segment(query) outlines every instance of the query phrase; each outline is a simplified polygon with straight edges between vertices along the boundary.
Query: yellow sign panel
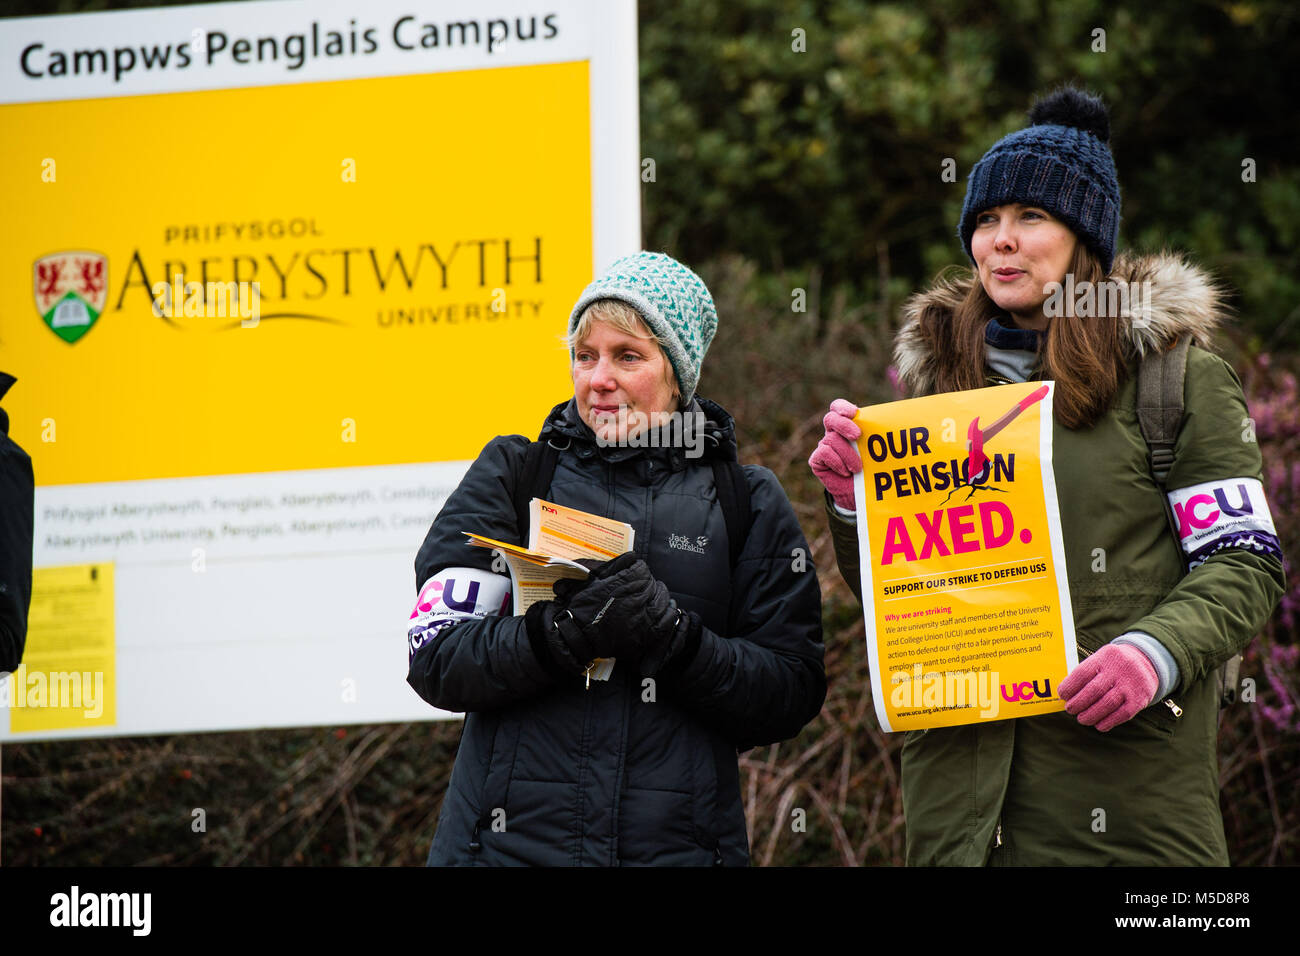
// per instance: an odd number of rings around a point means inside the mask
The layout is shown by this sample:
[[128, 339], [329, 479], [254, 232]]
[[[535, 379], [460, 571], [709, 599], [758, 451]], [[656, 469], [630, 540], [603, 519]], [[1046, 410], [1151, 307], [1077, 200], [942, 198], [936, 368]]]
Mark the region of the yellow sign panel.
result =
[[533, 429], [552, 405], [572, 392], [561, 336], [570, 307], [592, 274], [589, 64], [581, 62], [280, 86], [1, 106], [0, 178], [8, 184], [0, 258], [11, 272], [0, 285], [7, 367], [20, 381], [10, 409], [15, 439], [31, 451], [40, 485], [471, 459], [496, 433]]
[[110, 563], [34, 569], [27, 639], [22, 665], [0, 687], [0, 701], [9, 712], [9, 731], [15, 733], [112, 726], [116, 725], [114, 566]]
[[878, 717], [887, 729], [898, 731], [1035, 715], [1064, 709], [1055, 689], [1075, 661], [1073, 628], [1051, 463], [1051, 384], [1026, 383], [934, 396], [864, 408], [855, 419], [864, 432], [857, 445], [865, 467], [857, 493], [866, 621]]

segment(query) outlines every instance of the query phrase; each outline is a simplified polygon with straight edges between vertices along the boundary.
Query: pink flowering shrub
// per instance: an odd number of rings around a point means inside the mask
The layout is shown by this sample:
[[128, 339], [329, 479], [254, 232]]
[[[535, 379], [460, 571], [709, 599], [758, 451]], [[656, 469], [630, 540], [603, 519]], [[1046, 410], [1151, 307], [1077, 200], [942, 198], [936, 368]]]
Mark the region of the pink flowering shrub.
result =
[[1243, 430], [1253, 427], [1264, 460], [1263, 483], [1284, 552], [1287, 581], [1280, 607], [1259, 639], [1253, 643], [1246, 656], [1248, 664], [1242, 676], [1256, 676], [1261, 715], [1280, 731], [1300, 732], [1300, 714], [1296, 675], [1300, 647], [1296, 643], [1296, 626], [1300, 608], [1300, 581], [1292, 558], [1300, 538], [1300, 454], [1300, 392], [1294, 372], [1276, 365], [1269, 353], [1260, 353], [1248, 367], [1244, 381], [1251, 420]]
[[1287, 579], [1281, 605], [1243, 655], [1239, 703], [1223, 711], [1219, 740], [1221, 803], [1230, 857], [1234, 865], [1287, 864], [1297, 860], [1297, 836], [1300, 832], [1300, 723], [1300, 680], [1296, 679], [1300, 655], [1296, 627], [1300, 609], [1300, 580], [1294, 559], [1300, 544], [1300, 400], [1294, 368], [1286, 368], [1281, 358], [1264, 353], [1241, 366], [1250, 419], [1242, 425], [1245, 439], [1252, 428], [1263, 458], [1263, 483], [1282, 548]]

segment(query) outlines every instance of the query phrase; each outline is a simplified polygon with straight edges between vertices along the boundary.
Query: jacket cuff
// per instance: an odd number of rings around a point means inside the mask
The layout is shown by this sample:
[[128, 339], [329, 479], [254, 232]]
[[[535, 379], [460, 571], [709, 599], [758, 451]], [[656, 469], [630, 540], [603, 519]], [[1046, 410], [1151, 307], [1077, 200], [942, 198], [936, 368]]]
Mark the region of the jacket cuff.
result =
[[553, 602], [539, 601], [529, 607], [524, 615], [525, 628], [529, 644], [534, 656], [549, 677], [561, 681], [572, 677], [572, 672], [567, 672], [551, 651], [546, 631], [552, 625], [553, 615], [546, 612], [553, 607]]
[[851, 525], [856, 525], [856, 510], [847, 510], [843, 509], [834, 501], [829, 492], [824, 490], [824, 493], [828, 514], [833, 517], [837, 517]]
[[684, 674], [699, 653], [703, 631], [702, 620], [695, 612], [686, 611], [680, 626], [684, 628], [683, 644], [676, 654], [666, 662], [660, 670], [659, 677], [675, 681]]
[[1153, 702], [1164, 699], [1179, 685], [1180, 673], [1175, 660], [1168, 650], [1154, 637], [1146, 633], [1138, 631], [1130, 631], [1114, 639], [1109, 643], [1133, 646], [1143, 652], [1151, 662], [1156, 672], [1159, 683]]
[[701, 626], [697, 635], [693, 638], [694, 649], [682, 666], [673, 669], [674, 685], [689, 697], [697, 696], [705, 689], [717, 685], [719, 675], [734, 665], [729, 641]]

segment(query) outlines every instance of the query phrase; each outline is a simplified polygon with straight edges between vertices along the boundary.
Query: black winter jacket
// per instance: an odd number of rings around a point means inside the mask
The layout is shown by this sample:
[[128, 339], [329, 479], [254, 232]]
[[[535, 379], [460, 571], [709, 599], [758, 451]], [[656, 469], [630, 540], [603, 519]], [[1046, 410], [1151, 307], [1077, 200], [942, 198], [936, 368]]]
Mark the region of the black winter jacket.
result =
[[466, 712], [463, 736], [429, 857], [430, 865], [746, 865], [748, 848], [736, 752], [793, 737], [819, 712], [825, 693], [819, 586], [798, 521], [776, 477], [764, 467], [745, 466], [754, 518], [737, 565], [731, 570], [725, 520], [714, 490], [711, 455], [736, 456], [733, 422], [718, 405], [696, 398], [710, 421], [703, 457], [687, 458], [682, 448], [599, 447], [570, 402], [553, 409], [539, 437], [564, 446], [547, 500], [627, 522], [635, 528], [635, 549], [683, 608], [700, 614], [704, 627], [699, 650], [683, 671], [660, 675], [652, 691], [630, 663], [618, 662], [608, 682], [555, 679], [534, 654], [522, 617], [498, 615], [500, 601], [489, 580], [490, 552], [466, 545], [462, 530], [519, 542], [512, 491], [528, 442], [521, 436], [498, 437], [487, 445], [438, 515], [415, 561], [417, 589], [438, 574], [448, 579], [440, 593], [461, 616], [413, 638], [408, 681], [424, 700], [442, 709]]
[[[0, 407], [0, 673], [16, 670], [22, 659], [25, 643], [32, 584], [34, 503], [34, 480], [32, 463], [27, 453], [8, 436], [9, 415]], [[0, 372], [0, 399], [16, 380], [9, 374]]]

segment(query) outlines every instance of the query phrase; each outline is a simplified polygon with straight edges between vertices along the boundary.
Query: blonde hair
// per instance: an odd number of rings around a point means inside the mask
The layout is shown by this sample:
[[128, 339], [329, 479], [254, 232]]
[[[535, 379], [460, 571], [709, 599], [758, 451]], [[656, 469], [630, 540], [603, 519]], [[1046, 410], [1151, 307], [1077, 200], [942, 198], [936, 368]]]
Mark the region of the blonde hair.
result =
[[665, 381], [672, 389], [675, 404], [680, 406], [681, 400], [680, 387], [675, 370], [663, 344], [648, 326], [638, 311], [621, 300], [613, 299], [599, 299], [588, 304], [579, 317], [571, 333], [563, 338], [572, 358], [577, 346], [589, 336], [595, 321], [603, 321], [622, 333], [655, 342], [661, 352], [666, 370]]

